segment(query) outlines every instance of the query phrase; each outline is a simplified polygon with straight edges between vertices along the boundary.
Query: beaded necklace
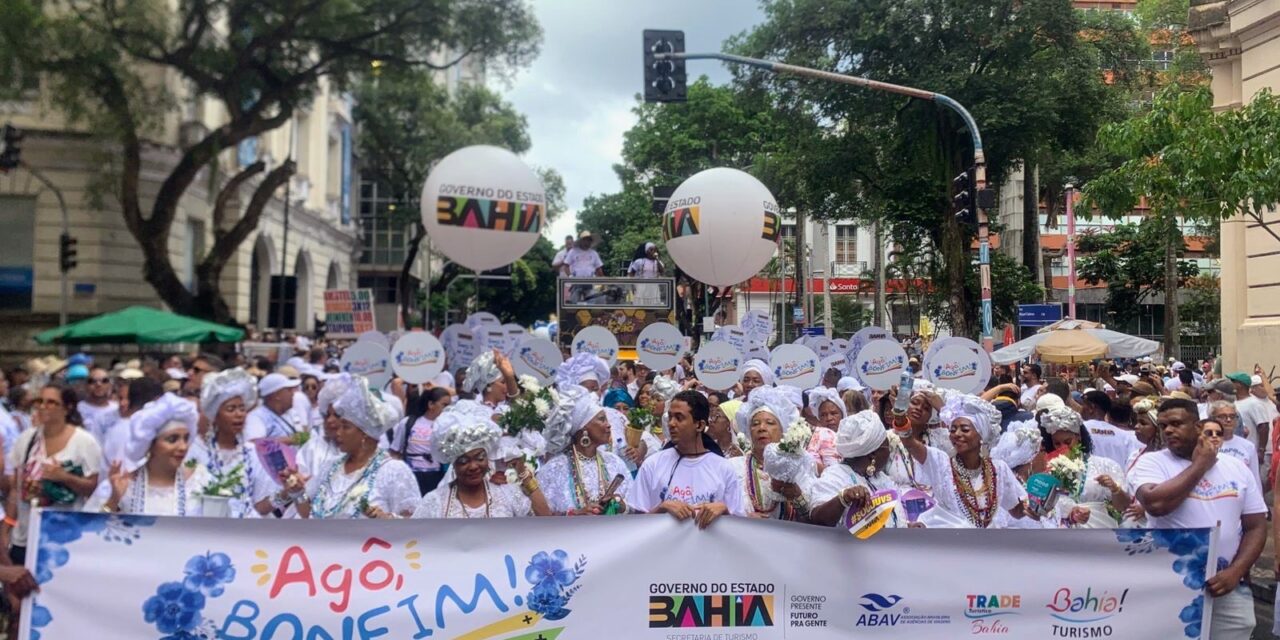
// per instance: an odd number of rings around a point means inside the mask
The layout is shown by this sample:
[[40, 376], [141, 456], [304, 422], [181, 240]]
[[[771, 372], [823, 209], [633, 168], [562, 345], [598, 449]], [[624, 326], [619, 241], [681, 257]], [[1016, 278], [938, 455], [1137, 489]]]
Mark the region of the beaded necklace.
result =
[[[240, 452], [242, 460], [240, 465], [243, 470], [243, 480], [235, 498], [239, 499], [252, 493], [250, 489], [253, 485], [253, 469], [250, 458], [248, 448], [242, 444], [241, 436], [237, 435], [235, 446]], [[207, 466], [213, 478], [221, 479], [223, 472], [223, 463], [219, 454], [220, 450], [217, 445], [214, 435], [215, 429], [210, 429], [205, 441], [209, 452], [209, 458]]]
[[[461, 509], [464, 518], [468, 519], [471, 517], [465, 504], [463, 504], [460, 497], [458, 497], [456, 483], [450, 487], [450, 492], [444, 506], [443, 518], [448, 519], [452, 504], [456, 499]], [[485, 513], [484, 517], [487, 519], [491, 518], [491, 496], [488, 488], [489, 482], [486, 480], [482, 486], [485, 494]]]
[[[148, 485], [148, 474], [145, 465], [137, 471], [133, 485], [130, 489], [130, 493], [128, 513], [135, 514], [146, 514], [146, 497]], [[176, 515], [181, 517], [186, 515], [186, 475], [180, 466], [175, 478], [176, 506]]]
[[[571, 490], [574, 495], [575, 509], [583, 509], [591, 501], [586, 488], [586, 480], [581, 467], [581, 460], [586, 457], [580, 455], [575, 447], [571, 452], [570, 478]], [[607, 472], [601, 455], [597, 452], [594, 458], [597, 467], [599, 486], [597, 494], [601, 499], [606, 488], [605, 479]]]
[[[322, 519], [334, 517], [344, 505], [351, 500], [353, 491], [360, 487], [365, 487], [365, 494], [372, 489], [372, 480], [387, 457], [384, 450], [379, 450], [365, 466], [356, 481], [340, 496], [332, 496], [331, 479], [336, 470], [346, 463], [349, 457], [345, 454], [330, 465], [320, 486], [316, 498], [313, 503], [313, 516]], [[358, 498], [353, 506], [352, 516], [360, 516], [360, 501]], [[331, 499], [335, 501], [330, 505]]]
[[980, 458], [980, 472], [984, 481], [982, 501], [978, 496], [971, 483], [970, 475], [977, 475], [964, 468], [954, 456], [951, 461], [953, 480], [953, 490], [966, 513], [967, 518], [978, 528], [987, 528], [992, 521], [997, 503], [995, 469], [989, 458]]
[[774, 506], [771, 500], [768, 505], [765, 503], [766, 499], [763, 488], [761, 484], [761, 474], [753, 455], [749, 455], [744, 456], [746, 471], [746, 485], [753, 509], [758, 513], [763, 513], [770, 512]]

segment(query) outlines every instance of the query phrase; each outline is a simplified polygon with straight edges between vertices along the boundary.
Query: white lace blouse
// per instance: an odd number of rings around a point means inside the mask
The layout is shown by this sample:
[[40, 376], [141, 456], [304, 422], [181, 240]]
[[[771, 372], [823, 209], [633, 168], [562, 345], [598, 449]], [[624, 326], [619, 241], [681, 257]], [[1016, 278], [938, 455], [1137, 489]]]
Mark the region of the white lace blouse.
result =
[[412, 516], [414, 518], [486, 518], [527, 517], [532, 515], [532, 506], [530, 501], [517, 486], [505, 484], [496, 484], [486, 479], [486, 503], [474, 508], [466, 506], [458, 499], [452, 483], [443, 483], [422, 498]]
[[[570, 510], [580, 511], [599, 502], [602, 493], [617, 475], [622, 475], [623, 481], [613, 493], [619, 496], [626, 496], [630, 488], [631, 475], [622, 459], [613, 453], [600, 448], [596, 456], [590, 459], [578, 458], [578, 467], [581, 472], [588, 505], [582, 505], [574, 477], [573, 456], [578, 456], [575, 452], [569, 451], [551, 458], [537, 470], [538, 482], [553, 514], [563, 514]], [[605, 470], [602, 478], [601, 466]]]

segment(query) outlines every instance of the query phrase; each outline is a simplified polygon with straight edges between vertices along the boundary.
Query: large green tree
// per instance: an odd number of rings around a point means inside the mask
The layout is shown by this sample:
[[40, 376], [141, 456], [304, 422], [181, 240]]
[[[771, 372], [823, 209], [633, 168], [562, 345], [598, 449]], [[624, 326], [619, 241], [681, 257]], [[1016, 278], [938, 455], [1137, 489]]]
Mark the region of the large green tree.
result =
[[[1106, 283], [1108, 292], [1107, 305], [1120, 323], [1127, 323], [1140, 315], [1142, 304], [1155, 294], [1166, 293], [1166, 301], [1177, 294], [1178, 289], [1200, 272], [1194, 263], [1181, 260], [1177, 261], [1174, 288], [1170, 294], [1164, 272], [1165, 259], [1168, 249], [1166, 220], [1158, 218], [1148, 218], [1139, 223], [1118, 225], [1108, 232], [1084, 234], [1077, 238], [1077, 249], [1084, 255], [1078, 259], [1077, 272], [1080, 278], [1092, 284]], [[1185, 254], [1185, 244], [1180, 242], [1174, 249], [1175, 259]]]
[[[178, 312], [225, 322], [234, 322], [221, 290], [221, 272], [243, 241], [256, 229], [264, 208], [296, 168], [291, 160], [270, 168], [260, 160], [227, 177], [212, 171], [214, 243], [205, 256], [198, 256], [196, 291], [183, 285], [169, 258], [169, 238], [179, 202], [204, 168], [213, 167], [241, 142], [281, 126], [312, 99], [324, 78], [342, 89], [371, 66], [445, 68], [464, 56], [481, 56], [495, 70], [524, 64], [536, 54], [542, 33], [525, 0], [346, 0], [339, 2], [304, 0], [185, 0], [175, 3], [158, 0], [70, 0], [53, 4], [34, 0], [10, 0], [0, 4], [0, 57], [44, 78], [49, 104], [112, 144], [115, 188], [126, 225], [143, 250], [144, 276], [165, 303]], [[227, 118], [178, 154], [153, 195], [142, 184], [144, 148], [160, 136], [163, 117], [174, 105], [179, 87], [190, 87], [196, 96], [214, 101]], [[430, 52], [450, 52], [451, 58], [433, 62]]]
[[[989, 180], [997, 185], [1020, 159], [1088, 146], [1105, 110], [1097, 108], [1108, 94], [1100, 69], [1100, 51], [1080, 38], [1082, 23], [1068, 0], [775, 0], [764, 3], [767, 21], [730, 45], [740, 53], [942, 92], [966, 105], [976, 118], [984, 138]], [[949, 296], [942, 321], [959, 335], [977, 334], [978, 290], [965, 284], [972, 271], [974, 228], [961, 225], [951, 214], [952, 178], [971, 164], [974, 151], [958, 117], [938, 104], [826, 82], [750, 74], [773, 89], [778, 103], [813, 111], [827, 127], [823, 145], [838, 144], [841, 152], [824, 154], [855, 202], [844, 209], [884, 221], [899, 244], [926, 245], [939, 255], [932, 285]]]

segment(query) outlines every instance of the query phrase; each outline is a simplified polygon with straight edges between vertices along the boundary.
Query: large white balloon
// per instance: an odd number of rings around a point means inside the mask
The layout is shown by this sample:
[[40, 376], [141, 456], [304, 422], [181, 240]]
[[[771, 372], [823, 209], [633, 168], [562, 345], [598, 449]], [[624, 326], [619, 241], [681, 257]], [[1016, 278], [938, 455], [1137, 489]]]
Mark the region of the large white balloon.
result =
[[545, 223], [545, 191], [540, 179], [521, 159], [509, 151], [494, 146], [478, 145], [463, 148], [446, 155], [430, 173], [424, 185], [421, 198], [422, 218], [435, 248], [460, 265], [476, 271], [493, 269], [507, 265], [524, 255], [535, 243]]
[[681, 184], [672, 195], [663, 216], [663, 234], [668, 252], [679, 267], [693, 278], [707, 284], [719, 286], [735, 285], [748, 280], [763, 268], [776, 251], [781, 232], [781, 218], [774, 197], [762, 183], [744, 171], [728, 168], [713, 168], [694, 175]]

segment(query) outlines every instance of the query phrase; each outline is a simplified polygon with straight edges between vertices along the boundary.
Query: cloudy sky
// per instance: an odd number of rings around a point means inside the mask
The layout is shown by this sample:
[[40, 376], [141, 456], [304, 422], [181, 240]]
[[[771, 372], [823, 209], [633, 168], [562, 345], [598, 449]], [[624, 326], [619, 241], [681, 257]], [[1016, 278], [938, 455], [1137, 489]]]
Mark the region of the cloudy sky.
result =
[[[762, 14], [754, 0], [646, 0], [642, 2], [609, 0], [532, 0], [545, 34], [540, 56], [531, 66], [517, 73], [510, 84], [494, 83], [494, 87], [528, 117], [533, 146], [525, 157], [530, 164], [556, 168], [564, 177], [570, 209], [549, 230], [553, 242], [575, 229], [577, 209], [588, 194], [616, 192], [620, 187], [611, 166], [620, 161], [623, 135], [634, 124], [635, 95], [642, 90], [642, 32], [645, 28], [685, 30], [687, 51], [718, 50], [725, 39], [762, 21]], [[726, 82], [730, 75], [719, 62], [703, 61], [688, 63], [691, 80], [704, 73], [717, 82]]]

